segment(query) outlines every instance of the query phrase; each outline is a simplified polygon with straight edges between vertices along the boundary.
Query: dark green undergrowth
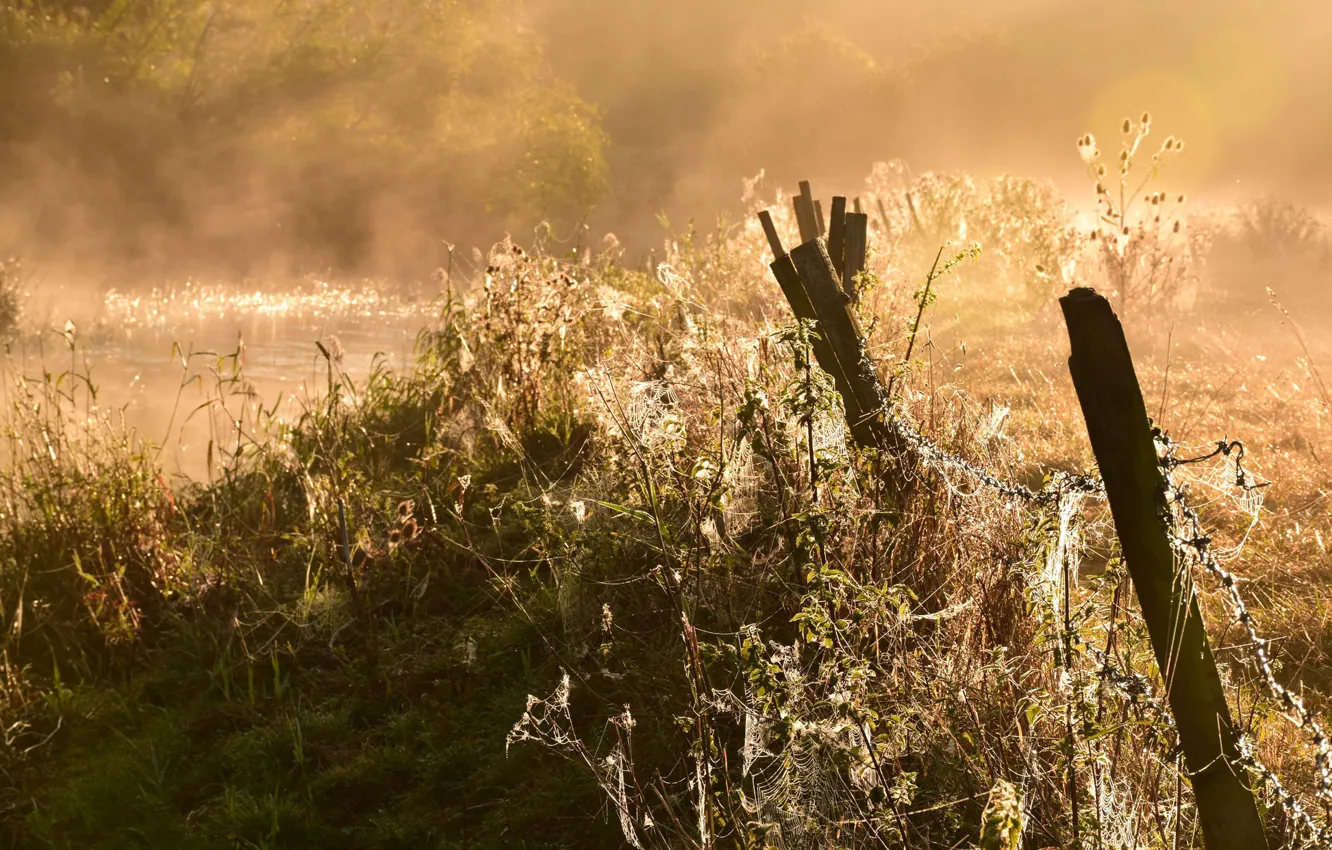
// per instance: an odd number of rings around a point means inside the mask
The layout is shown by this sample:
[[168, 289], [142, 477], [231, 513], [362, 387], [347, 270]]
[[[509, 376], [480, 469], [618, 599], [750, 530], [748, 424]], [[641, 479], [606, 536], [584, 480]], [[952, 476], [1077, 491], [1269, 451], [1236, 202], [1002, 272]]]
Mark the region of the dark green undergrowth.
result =
[[[180, 506], [190, 525], [227, 529], [206, 557], [233, 570], [226, 584], [181, 588], [153, 614], [152, 628], [131, 645], [113, 631], [100, 648], [40, 665], [54, 681], [35, 723], [52, 738], [15, 776], [5, 825], [11, 846], [94, 847], [594, 847], [611, 845], [601, 792], [584, 774], [529, 749], [506, 754], [505, 737], [532, 691], [560, 674], [542, 635], [559, 627], [554, 598], [535, 584], [525, 592], [522, 613], [497, 589], [480, 563], [438, 540], [449, 535], [439, 524], [405, 537], [393, 550], [353, 530], [357, 612], [337, 545], [320, 547], [295, 526], [232, 542], [238, 524], [263, 516], [262, 505], [281, 504], [281, 482], [253, 473], [190, 495]], [[385, 516], [401, 521], [395, 491], [430, 494], [418, 474], [376, 477]], [[402, 464], [412, 457], [389, 457], [410, 444], [373, 437], [360, 447], [363, 471]], [[233, 502], [220, 517], [214, 505], [219, 495]], [[375, 516], [370, 505], [356, 515]]]
[[525, 667], [524, 659], [542, 655], [539, 637], [531, 626], [484, 604], [466, 624], [490, 637], [486, 651], [466, 665], [451, 640], [449, 623], [425, 619], [381, 642], [375, 663], [349, 660], [344, 653], [312, 651], [242, 666], [229, 686], [218, 682], [219, 647], [230, 638], [207, 625], [173, 636], [173, 647], [150, 653], [119, 681], [76, 684], [60, 699], [63, 730], [26, 778], [33, 801], [21, 823], [12, 825], [14, 846], [93, 847], [594, 847], [615, 843], [598, 814], [603, 807], [597, 787], [577, 772], [525, 750], [505, 758], [504, 737], [546, 666]]

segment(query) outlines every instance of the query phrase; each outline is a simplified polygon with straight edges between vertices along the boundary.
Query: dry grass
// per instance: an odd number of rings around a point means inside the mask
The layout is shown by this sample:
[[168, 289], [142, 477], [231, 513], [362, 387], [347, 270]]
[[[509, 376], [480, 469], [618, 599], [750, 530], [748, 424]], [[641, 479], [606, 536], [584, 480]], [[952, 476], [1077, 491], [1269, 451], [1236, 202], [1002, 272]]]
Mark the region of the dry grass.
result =
[[[157, 612], [125, 595], [117, 640], [146, 652], [115, 670], [211, 670], [196, 696], [157, 694], [168, 728], [132, 723], [97, 700], [137, 706], [147, 695], [116, 683], [100, 647], [60, 656], [84, 681], [57, 680], [22, 643], [10, 649], [47, 700], [28, 717], [34, 731], [70, 725], [49, 742], [50, 762], [18, 774], [7, 821], [16, 842], [115, 841], [110, 814], [127, 805], [170, 839], [255, 846], [390, 846], [455, 841], [512, 847], [514, 822], [529, 846], [756, 847], [1015, 846], [1194, 847], [1194, 813], [1146, 642], [1103, 504], [1068, 493], [1044, 505], [1003, 496], [956, 466], [921, 465], [907, 499], [895, 502], [882, 478], [895, 462], [851, 444], [836, 396], [815, 370], [766, 270], [765, 242], [756, 221], [710, 234], [682, 233], [651, 274], [623, 269], [612, 249], [565, 259], [499, 245], [469, 298], [445, 301], [412, 370], [349, 387], [327, 348], [329, 396], [309, 400], [301, 421], [246, 438], [213, 485], [67, 533], [39, 516], [92, 510], [68, 478], [76, 469], [128, 490], [145, 458], [122, 438], [124, 463], [88, 465], [98, 453], [26, 457], [46, 478], [13, 478], [0, 543], [8, 568], [26, 556], [18, 541], [65, 539], [78, 552], [163, 516], [155, 541], [189, 577]], [[881, 374], [893, 377], [897, 415], [943, 449], [1004, 478], [1039, 489], [1050, 472], [1087, 470], [1091, 462], [1054, 299], [1071, 282], [1106, 285], [1145, 273], [1127, 320], [1138, 369], [1153, 417], [1185, 446], [1242, 438], [1251, 470], [1272, 483], [1259, 510], [1230, 491], [1221, 465], [1189, 468], [1187, 476], [1265, 634], [1279, 638], [1280, 673], [1321, 706], [1332, 668], [1322, 590], [1329, 583], [1328, 408], [1316, 374], [1321, 337], [1308, 326], [1301, 343], [1278, 310], [1249, 311], [1172, 242], [1151, 243], [1141, 257], [1170, 255], [1199, 294], [1190, 310], [1154, 262], [1107, 263], [1106, 243], [1078, 233], [1058, 196], [1036, 182], [924, 175], [886, 166], [873, 173], [861, 199], [877, 220], [862, 312]], [[1208, 622], [1241, 720], [1263, 759], [1318, 813], [1309, 747], [1262, 696], [1216, 589], [1200, 576]], [[95, 783], [79, 772], [96, 754], [85, 733], [103, 717], [130, 724], [112, 776], [146, 770], [142, 753], [160, 745], [188, 763], [131, 792]], [[926, 301], [922, 278], [943, 237], [980, 242], [981, 258], [957, 264]], [[56, 587], [18, 610], [56, 610], [91, 635], [102, 622], [75, 591]], [[503, 726], [514, 760], [538, 758], [534, 740], [567, 757], [573, 771], [520, 769], [498, 758]], [[542, 817], [596, 820], [598, 831], [534, 832]], [[1297, 846], [1278, 807], [1268, 808], [1274, 841]], [[360, 795], [386, 816], [346, 826]], [[47, 545], [52, 571], [77, 586], [60, 549]], [[159, 549], [139, 547], [126, 569], [157, 565]], [[215, 736], [195, 745], [178, 730], [191, 723]], [[30, 442], [45, 420], [18, 420]], [[789, 244], [795, 226], [782, 212], [776, 222]]]

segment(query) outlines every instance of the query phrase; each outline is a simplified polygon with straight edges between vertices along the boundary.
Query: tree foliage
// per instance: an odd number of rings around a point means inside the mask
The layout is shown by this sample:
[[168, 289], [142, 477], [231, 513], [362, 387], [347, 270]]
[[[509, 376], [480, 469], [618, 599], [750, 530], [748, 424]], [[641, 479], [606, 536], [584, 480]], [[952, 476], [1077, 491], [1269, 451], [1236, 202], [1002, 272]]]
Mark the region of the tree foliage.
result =
[[140, 255], [178, 239], [225, 263], [290, 249], [300, 261], [356, 266], [404, 253], [427, 267], [441, 238], [480, 237], [488, 230], [580, 216], [598, 197], [604, 178], [604, 138], [597, 113], [548, 72], [538, 38], [524, 26], [521, 6], [509, 0], [307, 0], [239, 0], [119, 0], [87, 6], [25, 0], [0, 11], [0, 76], [10, 108], [0, 120], [0, 153], [12, 168], [0, 189], [9, 201], [27, 201], [29, 237], [68, 240], [72, 235], [102, 237], [96, 248], [118, 247]]

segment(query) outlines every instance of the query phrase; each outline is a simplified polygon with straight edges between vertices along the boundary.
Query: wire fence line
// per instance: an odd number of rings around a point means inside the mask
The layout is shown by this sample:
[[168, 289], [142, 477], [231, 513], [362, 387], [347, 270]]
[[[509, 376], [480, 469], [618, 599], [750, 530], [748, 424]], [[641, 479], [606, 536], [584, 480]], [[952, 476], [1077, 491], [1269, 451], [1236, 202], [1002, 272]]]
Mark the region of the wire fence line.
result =
[[[1234, 623], [1241, 624], [1249, 638], [1247, 648], [1267, 692], [1281, 706], [1284, 717], [1306, 733], [1314, 747], [1318, 796], [1324, 800], [1325, 810], [1332, 810], [1332, 740], [1304, 700], [1277, 680], [1268, 647], [1274, 641], [1259, 634], [1253, 616], [1240, 593], [1236, 576], [1220, 563], [1197, 508], [1190, 503], [1188, 485], [1176, 481], [1173, 473], [1184, 467], [1223, 457], [1234, 464], [1233, 485], [1247, 496], [1269, 485], [1258, 481], [1243, 465], [1245, 450], [1240, 440], [1219, 440], [1209, 453], [1191, 457], [1180, 457], [1180, 445], [1159, 429], [1152, 432], [1160, 448], [1159, 464], [1164, 482], [1159, 508], [1171, 546], [1179, 559], [1179, 570], [1199, 566], [1217, 579], [1225, 592]], [[935, 473], [961, 472], [1002, 495], [1046, 509], [1059, 509], [1067, 498], [1089, 496], [1103, 500], [1107, 493], [1100, 477], [1061, 472], [1051, 475], [1048, 484], [1039, 490], [1007, 480], [957, 454], [944, 450], [891, 408], [882, 412], [885, 424]], [[1332, 828], [1315, 820], [1298, 796], [1286, 788], [1277, 774], [1258, 758], [1251, 737], [1240, 733], [1241, 766], [1253, 772], [1273, 794], [1298, 837], [1320, 847], [1332, 847]], [[1139, 674], [1118, 669], [1109, 658], [1093, 651], [1101, 665], [1100, 678], [1132, 698], [1158, 702], [1150, 682]]]
[[918, 431], [899, 415], [890, 411], [885, 417], [886, 424], [919, 458], [938, 472], [952, 470], [967, 474], [1001, 494], [1038, 505], [1058, 505], [1066, 494], [1075, 493], [1100, 497], [1105, 495], [1104, 485], [1098, 477], [1062, 472], [1053, 473], [1049, 485], [1039, 490], [1006, 480], [958, 455], [946, 451]]
[[[1176, 480], [1179, 469], [1219, 459], [1233, 463], [1233, 478], [1228, 482], [1245, 494], [1255, 494], [1265, 486], [1244, 469], [1244, 445], [1238, 441], [1223, 440], [1213, 444], [1211, 450], [1193, 457], [1181, 457], [1181, 447], [1160, 430], [1153, 430], [1163, 484], [1156, 507], [1175, 557], [1177, 574], [1188, 574], [1196, 564], [1220, 581], [1235, 623], [1241, 624], [1248, 635], [1247, 649], [1268, 694], [1277, 701], [1286, 717], [1309, 736], [1315, 749], [1316, 797], [1332, 805], [1332, 744], [1314, 712], [1294, 693], [1278, 681], [1269, 652], [1270, 639], [1260, 637], [1253, 616], [1240, 593], [1236, 577], [1224, 567], [1210, 535], [1205, 531], [1198, 509], [1191, 503], [1188, 485]], [[888, 397], [862, 339], [857, 339], [861, 356], [851, 374], [869, 386], [874, 400], [854, 411], [854, 400], [842, 392], [849, 427], [873, 419], [897, 442], [893, 448], [913, 455], [918, 463], [951, 485], [959, 475], [990, 491], [1042, 511], [1060, 512], [1074, 500], [1108, 498], [1103, 481], [1097, 476], [1060, 471], [1052, 473], [1039, 489], [1008, 479], [939, 444], [919, 430]], [[1326, 807], [1323, 818], [1316, 820], [1299, 796], [1287, 789], [1278, 775], [1258, 758], [1253, 740], [1240, 734], [1240, 757], [1234, 767], [1247, 770], [1266, 787], [1286, 817], [1288, 829], [1296, 838], [1318, 846], [1332, 846]], [[1128, 697], [1151, 705], [1169, 728], [1175, 728], [1171, 712], [1163, 711], [1165, 700], [1147, 677], [1130, 669], [1120, 669], [1109, 655], [1090, 650], [1100, 680]], [[618, 762], [620, 772], [605, 786], [613, 799], [623, 800], [623, 778], [623, 762]], [[759, 711], [742, 705], [746, 719], [759, 719]]]
[[[1219, 441], [1212, 452], [1195, 458], [1179, 458], [1178, 445], [1162, 434], [1157, 438], [1166, 446], [1161, 462], [1165, 486], [1165, 518], [1173, 547], [1185, 560], [1185, 568], [1192, 564], [1199, 565], [1219, 581], [1229, 600], [1233, 620], [1244, 628], [1249, 640], [1247, 645], [1264, 686], [1281, 707], [1285, 716], [1308, 735], [1315, 749], [1315, 770], [1319, 795], [1327, 804], [1332, 802], [1332, 747], [1316, 715], [1301, 698], [1277, 680], [1267, 647], [1272, 641], [1259, 635], [1253, 616], [1240, 593], [1235, 575], [1223, 567], [1213, 551], [1212, 538], [1205, 531], [1197, 509], [1188, 500], [1187, 485], [1176, 483], [1172, 474], [1177, 468], [1220, 456], [1234, 459], [1235, 485], [1247, 494], [1268, 485], [1256, 481], [1243, 467], [1244, 447], [1240, 441]], [[1260, 776], [1278, 798], [1287, 816], [1319, 846], [1327, 846], [1332, 838], [1327, 825], [1315, 823], [1298, 799], [1283, 786], [1276, 774], [1258, 759], [1247, 736], [1241, 736], [1243, 761]]]

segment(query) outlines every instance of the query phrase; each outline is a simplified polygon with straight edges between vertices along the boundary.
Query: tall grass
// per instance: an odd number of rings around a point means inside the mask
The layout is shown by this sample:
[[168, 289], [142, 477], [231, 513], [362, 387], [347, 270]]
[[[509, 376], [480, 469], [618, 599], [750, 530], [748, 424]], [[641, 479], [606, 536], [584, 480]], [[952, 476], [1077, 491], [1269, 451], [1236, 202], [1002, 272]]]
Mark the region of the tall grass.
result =
[[[47, 337], [70, 368], [13, 379], [0, 537], [10, 726], [5, 831], [14, 846], [160, 846], [897, 847], [1193, 847], [1196, 817], [1142, 626], [1103, 504], [1067, 492], [1047, 505], [1015, 501], [958, 468], [920, 467], [905, 499], [883, 479], [893, 459], [854, 446], [838, 398], [809, 360], [809, 328], [790, 324], [767, 273], [762, 232], [751, 223], [673, 237], [654, 270], [623, 268], [612, 245], [560, 255], [499, 244], [469, 292], [446, 291], [409, 367], [349, 380], [336, 339], [318, 341], [322, 386], [284, 416], [250, 395], [238, 356], [180, 353], [183, 377], [209, 375], [213, 394], [193, 415], [215, 417], [210, 481], [170, 484], [154, 450], [101, 407], [75, 337]], [[862, 314], [881, 373], [893, 377], [893, 413], [950, 454], [1032, 488], [1090, 464], [1050, 298], [1071, 281], [1126, 281], [1125, 253], [1106, 254], [1047, 186], [1009, 178], [990, 183], [883, 167], [869, 178], [862, 200], [878, 219]], [[1326, 679], [1325, 616], [1299, 595], [1325, 577], [1326, 409], [1282, 373], [1222, 354], [1233, 339], [1211, 331], [1139, 360], [1164, 428], [1249, 432], [1250, 455], [1275, 480], [1265, 506], [1230, 496], [1221, 466], [1186, 469], [1259, 614], [1291, 639], [1279, 647], [1286, 677], [1302, 664], [1315, 702]], [[1217, 596], [1204, 586], [1204, 603], [1241, 721], [1267, 763], [1311, 803], [1316, 786], [1308, 751], [1262, 697]], [[1135, 278], [1125, 297], [1138, 329], [1185, 309], [1160, 278]], [[920, 287], [942, 240], [980, 242], [980, 255]], [[1288, 835], [1281, 810], [1264, 797], [1275, 841]]]

